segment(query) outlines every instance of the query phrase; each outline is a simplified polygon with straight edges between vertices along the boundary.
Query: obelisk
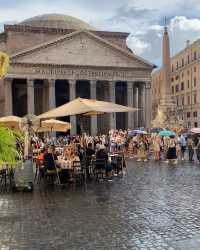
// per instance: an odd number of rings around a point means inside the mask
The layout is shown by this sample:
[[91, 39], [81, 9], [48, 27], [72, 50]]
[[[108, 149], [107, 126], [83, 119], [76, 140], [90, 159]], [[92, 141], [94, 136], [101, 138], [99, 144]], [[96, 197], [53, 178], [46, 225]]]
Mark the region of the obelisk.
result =
[[163, 47], [162, 56], [162, 69], [163, 79], [162, 83], [163, 83], [161, 87], [161, 98], [164, 99], [169, 97], [171, 92], [170, 83], [170, 52], [169, 37], [167, 27], [166, 25], [164, 28], [163, 43], [162, 49]]
[[176, 109], [176, 105], [174, 101], [173, 100], [171, 92], [170, 75], [170, 45], [168, 31], [167, 27], [165, 24], [162, 46], [162, 77], [161, 94], [161, 98], [159, 103], [157, 112], [155, 120], [152, 121], [152, 126], [155, 127], [169, 128], [174, 127], [178, 119], [177, 120]]

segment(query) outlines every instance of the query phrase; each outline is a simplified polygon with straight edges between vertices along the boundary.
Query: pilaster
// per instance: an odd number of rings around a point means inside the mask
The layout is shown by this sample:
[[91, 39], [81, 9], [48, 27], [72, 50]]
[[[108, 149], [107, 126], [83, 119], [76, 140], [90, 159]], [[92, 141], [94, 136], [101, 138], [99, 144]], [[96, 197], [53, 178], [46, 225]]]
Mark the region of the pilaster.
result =
[[6, 116], [14, 114], [13, 113], [13, 105], [12, 90], [12, 78], [6, 78], [4, 79], [4, 83], [5, 99], [5, 114]]

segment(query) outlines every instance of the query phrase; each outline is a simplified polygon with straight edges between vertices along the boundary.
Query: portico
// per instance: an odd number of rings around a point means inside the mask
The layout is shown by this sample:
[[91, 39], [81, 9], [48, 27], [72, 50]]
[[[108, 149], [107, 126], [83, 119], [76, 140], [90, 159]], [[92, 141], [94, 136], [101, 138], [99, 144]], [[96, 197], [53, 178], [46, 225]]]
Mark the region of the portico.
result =
[[[64, 75], [60, 75], [58, 79], [51, 79], [59, 75], [50, 75], [46, 78], [43, 76], [47, 76], [43, 70], [39, 76], [37, 72], [34, 79], [29, 76], [25, 79], [10, 77], [5, 79], [5, 90], [6, 115], [14, 114], [15, 115], [19, 115], [20, 107], [15, 105], [12, 100], [15, 94], [13, 91], [13, 83], [18, 82], [21, 87], [21, 92], [24, 93], [21, 98], [26, 98], [27, 108], [23, 108], [30, 113], [38, 115], [42, 112], [56, 107], [56, 99], [59, 98], [59, 93], [56, 93], [56, 85], [60, 82], [62, 77], [63, 82], [66, 86], [66, 100], [72, 100], [79, 96], [77, 89], [77, 84], [84, 84], [86, 80], [89, 85], [85, 87], [89, 95], [83, 97], [114, 102], [120, 104], [139, 108], [139, 110], [135, 113], [124, 114], [122, 124], [124, 124], [124, 128], [129, 128], [131, 129], [135, 127], [146, 126], [146, 118], [149, 106], [148, 103], [148, 97], [150, 100], [150, 94], [148, 91], [149, 85], [148, 81], [137, 79], [131, 81], [125, 78], [116, 78], [115, 80], [104, 77], [95, 79], [92, 77], [87, 77], [87, 69], [81, 71], [85, 73], [85, 80], [79, 80], [82, 78], [74, 79], [66, 79]], [[97, 125], [98, 117], [94, 116], [91, 119], [91, 133], [96, 134], [99, 128], [99, 132], [103, 132], [102, 127]], [[109, 124], [103, 129], [115, 128], [117, 127], [116, 122], [116, 118], [118, 114], [110, 114]], [[76, 117], [73, 116], [69, 118], [73, 128], [71, 133], [75, 134], [77, 132]], [[97, 92], [99, 88], [104, 89], [105, 87], [105, 81], [108, 87], [108, 91], [105, 89], [107, 96], [99, 96]], [[126, 101], [122, 103], [118, 100], [116, 100], [116, 96], [121, 96], [121, 99]], [[40, 88], [38, 94], [38, 79], [40, 79]], [[123, 83], [120, 86], [121, 90], [116, 87], [119, 83]], [[125, 95], [122, 95], [122, 89]], [[22, 114], [26, 116], [26, 113]], [[33, 94], [36, 93], [36, 96]]]

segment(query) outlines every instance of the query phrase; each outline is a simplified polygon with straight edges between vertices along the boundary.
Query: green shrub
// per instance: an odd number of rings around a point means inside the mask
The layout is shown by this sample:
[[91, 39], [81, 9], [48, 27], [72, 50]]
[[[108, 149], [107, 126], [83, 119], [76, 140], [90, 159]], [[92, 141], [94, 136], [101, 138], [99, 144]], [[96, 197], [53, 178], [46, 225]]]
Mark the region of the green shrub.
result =
[[17, 147], [17, 141], [19, 142], [23, 141], [23, 136], [20, 134], [2, 125], [0, 125], [0, 165], [6, 162], [6, 163], [15, 164], [16, 160], [19, 158], [20, 152]]

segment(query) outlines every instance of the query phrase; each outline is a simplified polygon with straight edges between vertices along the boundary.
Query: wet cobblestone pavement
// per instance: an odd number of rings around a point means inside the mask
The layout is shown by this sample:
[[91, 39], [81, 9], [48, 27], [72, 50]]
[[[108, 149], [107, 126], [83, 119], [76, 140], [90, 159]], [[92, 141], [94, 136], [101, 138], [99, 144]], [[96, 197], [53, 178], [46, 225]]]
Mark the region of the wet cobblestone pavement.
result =
[[0, 197], [0, 250], [30, 250], [34, 249], [43, 250], [108, 250], [116, 249], [165, 250], [189, 250], [200, 250], [200, 168], [197, 164], [191, 165], [187, 162], [181, 165], [173, 166], [156, 162], [138, 163], [129, 160], [127, 175], [122, 179], [117, 178], [111, 183], [91, 183], [81, 187], [70, 186], [64, 189], [60, 187], [50, 187], [46, 188], [42, 185], [37, 185], [33, 194], [27, 193], [9, 193], [1, 192]]

